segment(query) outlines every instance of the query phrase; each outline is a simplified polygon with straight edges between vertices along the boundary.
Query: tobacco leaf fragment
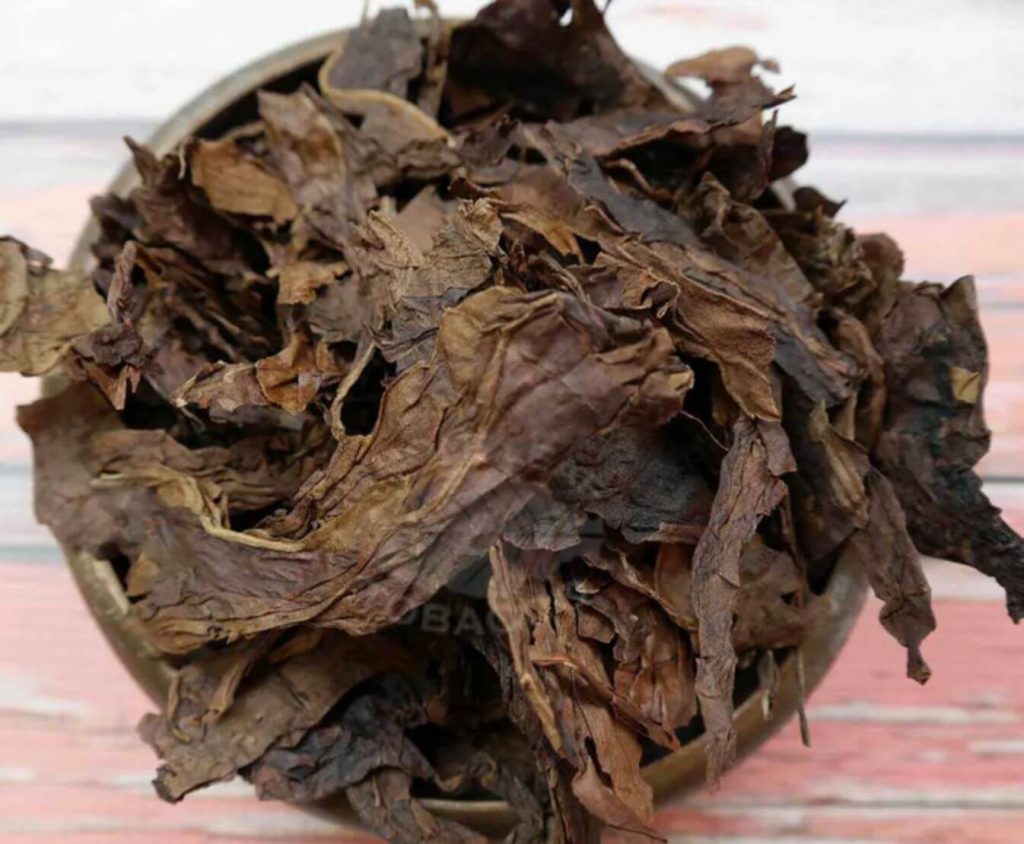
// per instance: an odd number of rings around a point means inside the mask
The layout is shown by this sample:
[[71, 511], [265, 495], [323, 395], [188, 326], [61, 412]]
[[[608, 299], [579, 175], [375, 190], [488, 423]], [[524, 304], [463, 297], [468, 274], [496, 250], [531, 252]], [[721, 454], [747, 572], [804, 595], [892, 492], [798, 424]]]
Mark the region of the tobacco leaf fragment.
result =
[[411, 796], [411, 777], [399, 768], [381, 768], [370, 774], [365, 780], [348, 788], [346, 794], [350, 803], [366, 824], [389, 841], [398, 844], [415, 844], [426, 841], [451, 842], [455, 844], [485, 844], [487, 838], [456, 822], [433, 815], [420, 802]]
[[722, 771], [734, 762], [736, 735], [732, 722], [734, 678], [737, 660], [732, 638], [732, 628], [741, 584], [740, 561], [744, 546], [750, 541], [761, 519], [777, 507], [786, 492], [782, 476], [796, 468], [784, 433], [778, 424], [754, 421], [742, 416], [733, 427], [733, 443], [722, 464], [721, 476], [708, 523], [693, 554], [693, 602], [699, 626], [699, 649], [696, 690], [707, 735], [708, 779], [715, 783]]
[[620, 104], [660, 104], [661, 96], [614, 41], [594, 0], [571, 0], [572, 16], [567, 26], [561, 24], [559, 5], [546, 0], [497, 0], [481, 10], [474, 19], [456, 28], [451, 37], [449, 72], [449, 103], [456, 116], [479, 106], [504, 101], [532, 116], [565, 120], [575, 116], [585, 104], [599, 111]]
[[551, 747], [573, 767], [572, 791], [587, 809], [627, 840], [648, 840], [659, 837], [649, 828], [653, 811], [651, 787], [639, 776], [640, 745], [632, 731], [614, 717], [607, 701], [616, 697], [594, 645], [576, 636], [575, 614], [563, 584], [543, 553], [512, 558], [498, 545], [490, 555], [494, 571], [487, 598], [505, 627], [521, 688], [533, 708]]
[[301, 90], [288, 95], [265, 92], [259, 94], [259, 112], [266, 129], [269, 155], [288, 187], [295, 205], [304, 208], [311, 225], [330, 245], [343, 247], [350, 233], [352, 225], [365, 217], [367, 208], [375, 204], [377, 193], [364, 145], [360, 146], [354, 130], [341, 116], [328, 114], [322, 102], [311, 91]]
[[[238, 769], [258, 759], [274, 742], [287, 735], [312, 728], [351, 687], [397, 664], [401, 657], [383, 641], [368, 641], [330, 632], [311, 650], [292, 657], [253, 676], [246, 687], [235, 691], [230, 705], [222, 703], [221, 682], [210, 682], [207, 671], [220, 669], [201, 660], [184, 669], [172, 690], [173, 700], [189, 699], [189, 706], [175, 705], [166, 716], [146, 715], [140, 725], [140, 732], [164, 760], [154, 784], [161, 797], [174, 803], [196, 788], [234, 775]], [[246, 645], [236, 645], [245, 661], [251, 658]], [[217, 716], [215, 720], [207, 715], [212, 707]]]
[[653, 431], [634, 426], [623, 426], [607, 434], [595, 436], [581, 443], [573, 455], [551, 477], [550, 488], [556, 502], [599, 517], [604, 524], [619, 531], [631, 542], [651, 541], [672, 542], [696, 540], [706, 522], [711, 500], [711, 493], [671, 434], [664, 430]]
[[393, 682], [385, 685], [380, 694], [367, 693], [349, 704], [337, 720], [306, 732], [297, 742], [289, 741], [287, 736], [264, 753], [245, 773], [261, 798], [287, 799], [304, 803], [320, 800], [356, 785], [381, 768], [395, 768], [421, 780], [434, 777], [433, 767], [404, 732], [426, 721], [423, 702], [406, 683]]
[[256, 157], [246, 152], [238, 143], [222, 141], [198, 141], [187, 153], [191, 181], [205, 192], [214, 207], [224, 212], [271, 217], [275, 222], [280, 223], [293, 219], [299, 211], [288, 191], [287, 186]]
[[966, 276], [947, 288], [931, 284], [903, 285], [893, 308], [874, 341], [884, 360], [888, 398], [885, 421], [875, 452], [880, 467], [894, 487], [905, 512], [910, 535], [922, 553], [963, 562], [996, 579], [1006, 590], [1009, 615], [1016, 623], [1024, 617], [1024, 545], [981, 490], [981, 480], [972, 469], [988, 449], [991, 435], [984, 421], [979, 389], [963, 390], [966, 375], [973, 383], [984, 383], [987, 375], [987, 353], [978, 317], [973, 279]]
[[100, 555], [120, 538], [122, 514], [130, 510], [132, 494], [129, 490], [96, 489], [93, 482], [96, 472], [89, 445], [91, 438], [120, 430], [124, 426], [102, 394], [89, 384], [76, 383], [51, 397], [43, 398], [18, 409], [18, 424], [32, 440], [34, 457], [34, 499], [36, 519], [49, 527], [57, 539], [67, 550], [81, 550]]
[[375, 18], [366, 21], [349, 35], [338, 60], [331, 64], [326, 83], [335, 88], [377, 89], [404, 98], [407, 93], [409, 82], [421, 73], [423, 61], [423, 50], [412, 21], [404, 8], [383, 9]]
[[758, 649], [770, 651], [790, 647], [799, 647], [804, 640], [807, 628], [812, 619], [812, 608], [808, 606], [804, 576], [796, 562], [787, 552], [772, 549], [756, 536], [743, 551], [740, 561], [741, 584], [736, 607], [736, 616], [732, 631], [733, 645], [737, 653]]
[[570, 600], [589, 608], [605, 618], [614, 636], [606, 643], [612, 644], [616, 666], [611, 683], [618, 693], [652, 722], [671, 732], [686, 726], [697, 713], [693, 668], [690, 649], [681, 632], [648, 596], [581, 566], [570, 575]]
[[96, 292], [89, 274], [75, 270], [64, 272], [51, 269], [48, 260], [12, 238], [0, 238], [0, 370], [28, 375], [44, 375], [57, 367], [75, 339], [105, 326], [110, 318], [103, 298]]
[[188, 189], [182, 161], [178, 155], [171, 154], [158, 158], [148, 148], [126, 139], [142, 184], [131, 193], [130, 200], [142, 219], [149, 243], [172, 246], [191, 256], [211, 271], [231, 275], [244, 275], [249, 268], [245, 257], [244, 234], [208, 206], [201, 203]]
[[863, 479], [869, 468], [867, 455], [859, 445], [839, 434], [832, 425], [823, 404], [811, 406], [799, 396], [794, 396], [785, 416], [785, 425], [799, 471], [789, 482], [795, 520], [802, 550], [811, 562], [825, 561], [854, 531], [866, 527], [870, 519], [867, 495]]
[[841, 554], [851, 556], [866, 570], [874, 592], [884, 602], [879, 616], [882, 624], [907, 650], [907, 675], [921, 684], [926, 682], [932, 673], [921, 653], [920, 643], [937, 626], [931, 605], [930, 590], [922, 570], [919, 556], [907, 533], [904, 515], [891, 484], [884, 475], [873, 469], [867, 477], [868, 519], [865, 525], [853, 534]]

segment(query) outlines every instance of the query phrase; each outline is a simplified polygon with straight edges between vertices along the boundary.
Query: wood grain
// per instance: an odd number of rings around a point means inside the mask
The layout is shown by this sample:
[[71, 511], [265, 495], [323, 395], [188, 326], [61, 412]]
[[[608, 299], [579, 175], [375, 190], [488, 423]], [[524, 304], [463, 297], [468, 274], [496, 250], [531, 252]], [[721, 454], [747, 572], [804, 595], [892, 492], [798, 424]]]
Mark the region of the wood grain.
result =
[[[1024, 687], [1007, 667], [1024, 660], [1024, 643], [990, 597], [970, 601], [942, 599], [936, 603], [939, 628], [924, 646], [935, 675], [924, 689], [903, 677], [904, 655], [877, 625], [878, 602], [871, 601], [838, 665], [809, 702], [814, 750], [801, 747], [795, 725], [790, 725], [744, 765], [727, 776], [721, 792], [662, 808], [658, 826], [674, 840], [692, 842], [699, 833], [718, 841], [847, 839], [904, 842], [984, 840], [1010, 842], [1011, 838], [927, 838], [925, 833], [949, 823], [952, 829], [1009, 830], [1008, 816], [1024, 811], [1024, 797], [1017, 788], [1024, 751]], [[286, 805], [257, 802], [242, 783], [220, 784], [174, 808], [161, 803], [148, 790], [153, 760], [132, 732], [137, 719], [150, 708], [99, 637], [65, 568], [12, 561], [2, 567], [5, 582], [0, 601], [0, 841], [242, 841], [261, 840], [370, 842], [371, 837], [341, 829]], [[884, 835], [871, 838], [871, 820]]]
[[[793, 724], [726, 779], [721, 792], [663, 808], [658, 823], [671, 842], [750, 844], [889, 842], [1010, 844], [1019, 841], [1024, 802], [1019, 786], [1024, 756], [1024, 685], [1013, 667], [1024, 663], [1024, 642], [1002, 612], [1000, 592], [990, 581], [963, 567], [928, 560], [926, 570], [936, 596], [939, 629], [924, 645], [935, 675], [924, 689], [903, 678], [903, 655], [877, 624], [878, 603], [871, 602], [836, 666], [811, 701], [813, 752], [801, 747]], [[155, 761], [134, 734], [134, 724], [150, 706], [116, 661], [93, 624], [50, 537], [31, 518], [29, 444], [12, 422], [15, 405], [33, 400], [37, 385], [18, 376], [0, 375], [0, 755], [0, 840], [6, 844], [115, 844], [280, 841], [369, 843], [372, 838], [284, 805], [257, 802], [242, 783], [221, 784], [175, 808], [157, 801], [148, 784]], [[1024, 249], [1024, 179], [1020, 178], [1024, 141], [827, 137], [816, 150], [811, 175], [834, 195], [852, 198], [842, 214], [862, 230], [885, 228], [899, 239], [907, 255], [909, 277], [948, 280], [968, 271], [976, 272], [992, 363], [986, 409], [994, 435], [993, 449], [982, 465], [989, 493], [1017, 529], [1024, 531]], [[81, 222], [87, 196], [99, 190], [123, 159], [118, 134], [146, 135], [147, 124], [119, 120], [78, 125], [0, 127], [0, 231], [19, 234], [63, 261]], [[744, 4], [681, 4], [693, 14], [740, 14]]]
[[[610, 4], [610, 21], [624, 48], [658, 66], [715, 47], [745, 42], [782, 61], [781, 83], [796, 83], [799, 99], [785, 108], [784, 117], [812, 130], [988, 134], [1024, 131], [1024, 87], [1008, 82], [1024, 75], [1020, 36], [1024, 28], [1024, 5], [1010, 0], [905, 0], [889, 4], [804, 0], [769, 3], [757, 0], [622, 0]], [[132, 0], [39, 0], [29, 3], [6, 3], [0, 41], [4, 85], [0, 87], [0, 114], [19, 119], [120, 117], [130, 115], [155, 119], [171, 112], [202, 86], [246, 62], [295, 40], [358, 22], [364, 4], [356, 1], [306, 0], [295, 7], [234, 0], [182, 0], [145, 4]], [[483, 6], [486, 0], [445, 0], [439, 4], [447, 16], [466, 16]], [[370, 9], [396, 4], [399, 0], [374, 0]]]

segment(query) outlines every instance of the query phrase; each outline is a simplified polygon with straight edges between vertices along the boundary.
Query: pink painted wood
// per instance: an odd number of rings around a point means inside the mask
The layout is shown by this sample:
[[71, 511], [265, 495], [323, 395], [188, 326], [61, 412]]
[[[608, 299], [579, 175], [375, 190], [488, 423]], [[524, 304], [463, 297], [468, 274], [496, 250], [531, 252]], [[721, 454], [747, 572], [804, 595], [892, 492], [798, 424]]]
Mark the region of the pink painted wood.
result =
[[[924, 689], [903, 678], [903, 655], [876, 623], [877, 603], [871, 601], [837, 665], [810, 702], [814, 750], [801, 748], [795, 726], [788, 727], [725, 781], [720, 792], [664, 807], [658, 824], [670, 840], [681, 842], [892, 842], [1009, 844], [1021, 840], [1024, 800], [1019, 781], [1024, 759], [1024, 687], [1014, 667], [1024, 664], [1024, 640], [1005, 617], [994, 585], [961, 567], [930, 561], [927, 569], [937, 597], [938, 632], [925, 643], [934, 676]], [[155, 799], [147, 783], [155, 762], [133, 732], [137, 719], [149, 708], [96, 630], [50, 538], [32, 522], [29, 498], [29, 450], [12, 420], [15, 405], [33, 400], [37, 386], [16, 376], [0, 376], [0, 768], [0, 840], [6, 844], [241, 843], [255, 840], [365, 842], [375, 840], [283, 805], [257, 802], [242, 784], [223, 784], [172, 808]], [[850, 186], [853, 201], [845, 216], [863, 230], [884, 229], [898, 237], [908, 257], [908, 276], [944, 280], [975, 271], [993, 360], [986, 410], [996, 438], [983, 468], [992, 496], [1018, 530], [1024, 530], [1024, 357], [1020, 340], [1024, 307], [1024, 184], [1009, 179], [998, 193], [965, 181], [954, 208], [941, 205], [949, 148], [833, 139], [817, 150], [813, 176], [824, 185]], [[63, 260], [83, 215], [87, 196], [101, 186], [120, 158], [115, 126], [50, 135], [42, 129], [15, 137], [0, 134], [0, 231], [18, 234]], [[873, 162], [912, 158], [911, 186], [888, 204]], [[966, 165], [991, 154], [1024, 161], [1024, 143], [1007, 152], [1004, 141], [998, 149], [968, 147], [958, 153]], [[856, 202], [860, 188], [871, 198], [869, 213], [858, 216]]]

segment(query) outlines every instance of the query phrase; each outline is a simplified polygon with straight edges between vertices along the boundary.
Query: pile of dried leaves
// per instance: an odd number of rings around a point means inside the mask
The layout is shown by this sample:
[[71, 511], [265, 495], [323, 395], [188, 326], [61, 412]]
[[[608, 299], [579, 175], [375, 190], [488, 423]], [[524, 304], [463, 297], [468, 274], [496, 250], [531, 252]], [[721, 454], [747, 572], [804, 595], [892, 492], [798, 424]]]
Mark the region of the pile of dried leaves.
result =
[[[180, 667], [164, 713], [146, 718], [141, 732], [164, 760], [155, 784], [166, 800], [239, 773], [263, 796], [310, 802], [343, 792], [368, 825], [392, 841], [484, 841], [481, 835], [428, 812], [423, 796], [502, 796], [519, 816], [507, 842], [592, 842], [605, 826], [639, 839], [657, 838], [641, 764], [704, 729], [712, 779], [734, 758], [733, 710], [738, 669], [772, 682], [778, 660], [799, 650], [835, 566], [862, 566], [884, 605], [880, 621], [907, 650], [910, 676], [928, 678], [920, 643], [935, 625], [916, 549], [969, 564], [1005, 586], [1013, 618], [1024, 615], [1024, 547], [983, 495], [973, 467], [989, 445], [980, 402], [987, 366], [969, 277], [945, 287], [901, 281], [902, 253], [887, 235], [857, 235], [834, 219], [840, 206], [812, 189], [779, 185], [807, 159], [806, 137], [763, 114], [791, 97], [761, 80], [773, 65], [738, 47], [704, 55], [652, 76], [622, 55], [592, 0], [499, 0], [458, 27], [392, 10], [363, 25], [320, 72], [319, 85], [257, 96], [251, 121], [220, 137], [190, 138], [166, 158], [130, 144], [142, 184], [128, 196], [95, 199], [95, 269], [61, 271], [19, 241], [0, 239], [0, 367], [33, 375], [63, 370], [71, 386], [19, 412], [35, 446], [38, 514], [65, 546], [108, 559], [122, 574], [141, 634]], [[711, 95], [697, 102], [671, 83], [674, 76], [703, 78]]]

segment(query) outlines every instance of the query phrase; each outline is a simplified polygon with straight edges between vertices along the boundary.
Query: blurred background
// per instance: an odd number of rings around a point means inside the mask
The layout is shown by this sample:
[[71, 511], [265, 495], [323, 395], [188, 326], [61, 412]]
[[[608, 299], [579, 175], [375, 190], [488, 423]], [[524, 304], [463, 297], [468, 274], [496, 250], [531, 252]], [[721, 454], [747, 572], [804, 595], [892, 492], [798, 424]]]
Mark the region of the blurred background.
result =
[[[1013, 0], [777, 0], [614, 0], [607, 15], [626, 50], [658, 67], [718, 45], [745, 44], [782, 63], [779, 87], [795, 83], [798, 99], [783, 108], [779, 119], [811, 134], [811, 163], [796, 176], [847, 202], [839, 217], [862, 231], [889, 230], [905, 249], [908, 278], [944, 281], [975, 273], [992, 357], [986, 409], [995, 444], [983, 467], [989, 493], [1019, 531], [1024, 529], [1024, 189], [1024, 3]], [[728, 777], [721, 792], [670, 805], [661, 814], [661, 828], [673, 843], [860, 842], [1018, 843], [1024, 814], [1024, 637], [1005, 617], [999, 592], [984, 579], [952, 565], [928, 562], [940, 628], [925, 644], [935, 675], [924, 689], [903, 679], [903, 655], [866, 616], [809, 708], [814, 750], [802, 749], [795, 725], [788, 725], [760, 753]], [[0, 842], [112, 842], [371, 841], [286, 806], [257, 803], [243, 783], [218, 786], [174, 809], [158, 802], [147, 785], [154, 760], [134, 735], [134, 724], [150, 705], [122, 671], [95, 629], [49, 535], [32, 522], [28, 443], [12, 423], [15, 405], [32, 400], [38, 386], [15, 376], [0, 377]], [[192, 95], [244, 63], [295, 40], [359, 22], [359, 0], [293, 0], [286, 4], [190, 0], [35, 0], [4, 4], [0, 20], [0, 228], [64, 261], [87, 212], [87, 198], [101, 189], [125, 159], [121, 135], [141, 138]], [[484, 4], [470, 0], [438, 0], [445, 15], [469, 15]]]

